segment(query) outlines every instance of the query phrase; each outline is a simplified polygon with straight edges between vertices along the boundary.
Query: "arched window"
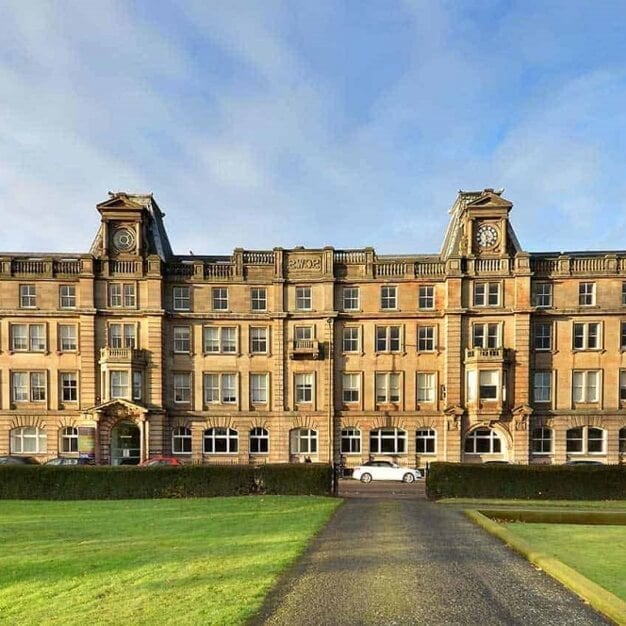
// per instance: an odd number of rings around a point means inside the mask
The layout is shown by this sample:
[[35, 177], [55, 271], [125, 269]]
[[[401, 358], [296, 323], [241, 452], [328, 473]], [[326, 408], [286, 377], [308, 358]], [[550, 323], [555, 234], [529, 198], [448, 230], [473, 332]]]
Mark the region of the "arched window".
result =
[[318, 446], [318, 434], [316, 430], [301, 428], [303, 429], [295, 429], [290, 432], [290, 454], [316, 454]]
[[416, 430], [416, 454], [436, 454], [436, 432], [434, 429], [426, 428]]
[[552, 453], [553, 431], [549, 428], [542, 427], [533, 429], [531, 436], [531, 450], [533, 454], [548, 454]]
[[620, 429], [619, 434], [619, 453], [623, 455], [626, 455], [626, 427], [624, 427]]
[[60, 433], [59, 451], [62, 453], [78, 453], [78, 428], [70, 426], [70, 427], [61, 428]]
[[405, 454], [407, 447], [407, 435], [406, 431], [398, 428], [382, 428], [370, 431], [370, 452], [374, 454]]
[[172, 432], [172, 454], [191, 454], [192, 450], [192, 436], [191, 429], [187, 427], [182, 426], [175, 428]]
[[204, 431], [204, 453], [209, 454], [229, 454], [238, 452], [238, 432], [230, 428], [210, 428]]
[[269, 434], [268, 430], [262, 427], [255, 427], [250, 430], [249, 439], [250, 453], [255, 454], [267, 454], [269, 451]]
[[12, 454], [37, 453], [45, 453], [47, 450], [47, 435], [44, 429], [37, 427], [21, 427], [10, 430], [10, 450]]
[[361, 432], [358, 428], [350, 427], [341, 430], [341, 454], [357, 454], [361, 452]]
[[566, 434], [566, 452], [574, 454], [601, 454], [605, 453], [605, 448], [606, 438], [604, 430], [596, 427], [581, 426], [569, 429]]
[[498, 434], [493, 430], [489, 428], [479, 428], [467, 434], [464, 451], [470, 454], [489, 454], [502, 452], [502, 442]]

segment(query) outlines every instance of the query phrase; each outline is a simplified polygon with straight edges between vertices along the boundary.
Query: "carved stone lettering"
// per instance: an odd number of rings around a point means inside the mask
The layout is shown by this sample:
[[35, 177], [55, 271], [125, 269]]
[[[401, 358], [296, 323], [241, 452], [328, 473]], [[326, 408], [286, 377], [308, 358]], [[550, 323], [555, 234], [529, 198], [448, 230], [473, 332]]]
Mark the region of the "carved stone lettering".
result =
[[288, 263], [288, 269], [292, 271], [304, 270], [315, 271], [321, 271], [321, 258], [299, 257], [294, 258], [289, 258]]

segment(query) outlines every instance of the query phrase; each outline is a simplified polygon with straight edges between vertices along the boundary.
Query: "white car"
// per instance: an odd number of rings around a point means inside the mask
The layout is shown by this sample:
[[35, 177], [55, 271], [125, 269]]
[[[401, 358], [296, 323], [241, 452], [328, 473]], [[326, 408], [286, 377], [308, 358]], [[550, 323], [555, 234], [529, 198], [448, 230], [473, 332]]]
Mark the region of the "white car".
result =
[[374, 480], [397, 480], [407, 483], [411, 483], [418, 479], [423, 478], [420, 470], [403, 467], [389, 461], [378, 460], [374, 461], [369, 461], [362, 465], [354, 468], [352, 477], [364, 483], [368, 483]]

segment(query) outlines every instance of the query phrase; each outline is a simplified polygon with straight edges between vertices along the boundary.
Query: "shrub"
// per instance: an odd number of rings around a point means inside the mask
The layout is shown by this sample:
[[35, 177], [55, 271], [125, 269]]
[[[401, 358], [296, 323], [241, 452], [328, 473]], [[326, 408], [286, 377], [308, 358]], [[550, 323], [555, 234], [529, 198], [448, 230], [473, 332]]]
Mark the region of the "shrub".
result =
[[181, 467], [168, 467], [160, 466], [144, 468], [99, 466], [95, 467], [77, 466], [68, 467], [50, 466], [0, 466], [0, 499], [36, 499], [59, 500], [201, 497], [248, 495], [257, 493], [303, 495], [328, 495], [331, 491], [331, 469], [329, 465], [316, 464], [286, 465], [259, 466], [245, 465], [189, 465]]
[[571, 500], [591, 500], [626, 499], [626, 466], [523, 465], [432, 463], [427, 478], [427, 494], [430, 499], [451, 498], [477, 498]]

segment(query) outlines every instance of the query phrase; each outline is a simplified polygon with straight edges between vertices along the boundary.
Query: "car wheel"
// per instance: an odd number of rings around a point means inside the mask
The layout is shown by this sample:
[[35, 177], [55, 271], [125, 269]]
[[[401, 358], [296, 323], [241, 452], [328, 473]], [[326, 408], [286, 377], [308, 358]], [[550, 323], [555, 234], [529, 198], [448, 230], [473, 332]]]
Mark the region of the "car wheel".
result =
[[407, 473], [403, 476], [402, 481], [402, 482], [406, 483], [410, 483], [414, 482], [415, 478], [415, 476], [414, 475], [410, 473]]
[[364, 473], [363, 475], [362, 473], [360, 480], [364, 483], [368, 483], [372, 481], [372, 475], [368, 473]]

